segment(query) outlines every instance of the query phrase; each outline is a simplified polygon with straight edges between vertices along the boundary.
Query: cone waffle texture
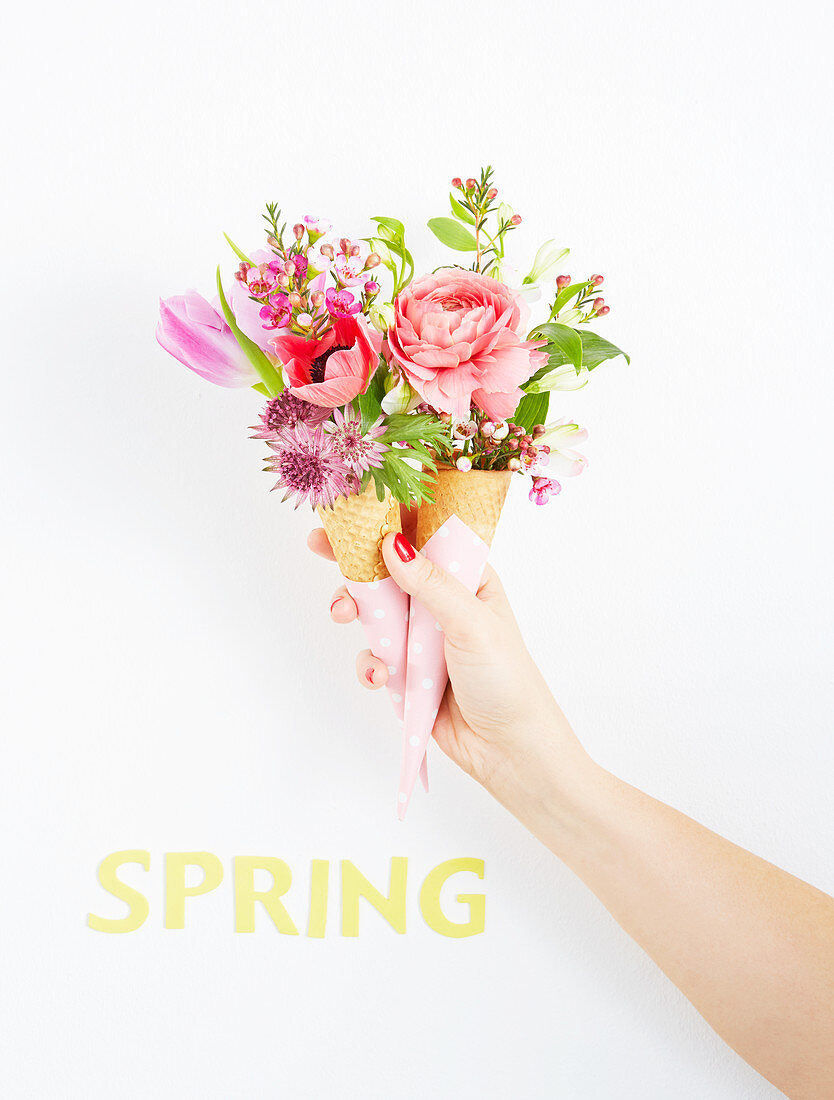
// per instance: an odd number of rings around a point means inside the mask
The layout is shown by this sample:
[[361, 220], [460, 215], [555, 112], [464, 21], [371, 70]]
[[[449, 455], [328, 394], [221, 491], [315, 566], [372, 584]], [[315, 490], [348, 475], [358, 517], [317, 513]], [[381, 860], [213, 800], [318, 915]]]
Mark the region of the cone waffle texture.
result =
[[400, 507], [386, 488], [383, 501], [378, 500], [373, 479], [363, 493], [337, 498], [332, 509], [319, 506], [317, 512], [323, 524], [342, 575], [349, 580], [367, 582], [383, 579], [389, 576], [381, 554], [380, 544], [388, 532], [401, 532]]
[[418, 511], [416, 536], [418, 549], [422, 549], [425, 544], [452, 515], [456, 515], [487, 544], [491, 544], [512, 476], [511, 471], [482, 471], [474, 470], [466, 472], [440, 466], [437, 472], [437, 480], [433, 487], [434, 503], [423, 503]]

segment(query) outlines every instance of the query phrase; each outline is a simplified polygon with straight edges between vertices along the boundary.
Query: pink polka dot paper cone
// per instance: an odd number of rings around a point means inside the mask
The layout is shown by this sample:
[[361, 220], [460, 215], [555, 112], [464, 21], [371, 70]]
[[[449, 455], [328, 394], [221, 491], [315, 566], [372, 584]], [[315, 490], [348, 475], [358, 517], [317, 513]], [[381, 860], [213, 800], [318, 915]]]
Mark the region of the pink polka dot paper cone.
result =
[[[346, 587], [357, 605], [360, 622], [364, 629], [368, 645], [374, 655], [384, 662], [388, 669], [387, 689], [398, 722], [402, 727], [406, 690], [407, 643], [410, 599], [389, 576], [383, 579], [366, 582], [356, 581], [346, 578]], [[424, 786], [428, 789], [426, 763], [424, 758], [421, 775]]]
[[[448, 675], [445, 657], [445, 637], [433, 616], [416, 600], [412, 600], [409, 626], [402, 767], [398, 796], [398, 816], [401, 821], [405, 816], [416, 779], [426, 759], [426, 751], [437, 712], [448, 682]], [[433, 562], [441, 566], [474, 592], [479, 587], [489, 550], [487, 543], [456, 515], [452, 515], [442, 524], [422, 547], [422, 552]]]

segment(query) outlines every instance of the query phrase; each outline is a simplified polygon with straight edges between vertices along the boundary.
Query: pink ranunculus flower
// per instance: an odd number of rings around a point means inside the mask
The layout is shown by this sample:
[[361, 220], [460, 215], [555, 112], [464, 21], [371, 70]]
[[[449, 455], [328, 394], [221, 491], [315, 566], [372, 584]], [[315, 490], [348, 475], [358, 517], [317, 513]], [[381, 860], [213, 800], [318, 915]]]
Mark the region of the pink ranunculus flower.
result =
[[156, 339], [162, 347], [187, 367], [209, 381], [224, 387], [254, 386], [261, 378], [238, 344], [234, 335], [223, 317], [214, 306], [194, 290], [187, 290], [184, 295], [176, 296], [160, 301], [160, 319], [156, 331]]
[[471, 271], [449, 268], [421, 277], [410, 284], [396, 299], [394, 322], [387, 335], [389, 356], [397, 363], [413, 388], [435, 409], [467, 420], [472, 403], [494, 420], [511, 417], [523, 395], [520, 385], [548, 361], [546, 354], [537, 350], [546, 342], [525, 340], [522, 334], [529, 310], [518, 294], [496, 279]]
[[360, 317], [337, 317], [333, 326], [321, 339], [307, 338], [285, 330], [274, 336], [270, 342], [287, 373], [292, 392], [303, 399], [317, 405], [328, 408], [346, 405], [366, 389], [378, 363], [382, 337]]

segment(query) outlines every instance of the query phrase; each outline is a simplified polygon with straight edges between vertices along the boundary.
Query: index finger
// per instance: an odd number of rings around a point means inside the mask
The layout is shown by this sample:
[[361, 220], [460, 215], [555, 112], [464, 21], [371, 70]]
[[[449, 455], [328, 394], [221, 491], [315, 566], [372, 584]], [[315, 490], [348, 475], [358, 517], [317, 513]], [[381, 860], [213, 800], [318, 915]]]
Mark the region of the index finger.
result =
[[307, 535], [307, 544], [309, 549], [326, 560], [335, 561], [336, 559], [324, 528], [315, 528]]

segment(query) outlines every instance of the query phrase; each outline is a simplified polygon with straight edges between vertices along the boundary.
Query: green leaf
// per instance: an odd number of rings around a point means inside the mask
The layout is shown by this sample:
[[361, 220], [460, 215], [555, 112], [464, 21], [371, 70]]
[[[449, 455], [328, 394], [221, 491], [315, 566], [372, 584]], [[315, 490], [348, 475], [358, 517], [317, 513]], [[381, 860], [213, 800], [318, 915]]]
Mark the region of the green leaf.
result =
[[223, 235], [226, 240], [239, 259], [240, 259], [244, 262], [254, 266], [253, 262], [231, 239], [224, 231]]
[[433, 445], [437, 441], [448, 437], [449, 426], [430, 414], [392, 414], [387, 417], [385, 424], [385, 432], [380, 438], [382, 442], [390, 443], [397, 442], [405, 442], [414, 443], [420, 441]]
[[[372, 216], [371, 220], [375, 222], [380, 228], [388, 231], [394, 239], [402, 240], [404, 238], [405, 230], [404, 224], [399, 220], [391, 217], [383, 216]], [[385, 239], [388, 239], [386, 234], [380, 233]]]
[[266, 386], [262, 383], [256, 383], [252, 388], [258, 392], [267, 396], [271, 396]]
[[218, 265], [216, 276], [218, 293], [225, 318], [237, 342], [261, 378], [267, 393], [270, 397], [277, 396], [284, 388], [283, 378], [259, 347], [240, 330], [226, 298], [222, 284], [221, 273]]
[[424, 501], [432, 501], [431, 486], [434, 479], [423, 470], [415, 468], [404, 456], [406, 455], [413, 460], [422, 457], [413, 450], [399, 451], [391, 449], [382, 456], [382, 467], [373, 469], [373, 474], [377, 487], [378, 496], [380, 482], [388, 488], [395, 499], [401, 504], [418, 504]]
[[357, 401], [361, 418], [361, 431], [366, 432], [382, 413], [381, 402], [385, 394], [383, 370], [377, 369], [374, 373], [367, 390], [358, 396]]
[[473, 214], [450, 193], [450, 203], [452, 211], [457, 218], [469, 225], [475, 226], [475, 219]]
[[451, 218], [433, 218], [428, 221], [428, 226], [439, 240], [448, 247], [458, 251], [475, 251], [477, 247], [475, 237], [467, 229]]
[[630, 364], [630, 356], [607, 340], [588, 330], [583, 329], [579, 332], [583, 347], [583, 365], [590, 371], [603, 362], [621, 355], [625, 358], [626, 362]]
[[[582, 369], [576, 372], [577, 376], [588, 373], [603, 362], [621, 355], [630, 363], [630, 358], [626, 353], [608, 341], [589, 330], [582, 329], [577, 332], [582, 344]], [[528, 394], [536, 394], [562, 387], [551, 385], [551, 377], [554, 382], [559, 382], [555, 372], [567, 364], [571, 364], [575, 368], [575, 363], [565, 353], [563, 349], [552, 343], [545, 349], [549, 354], [548, 364], [536, 372], [522, 387]], [[541, 326], [540, 332], [550, 326]]]
[[548, 352], [552, 354], [553, 348], [564, 357], [562, 361], [571, 361], [578, 375], [583, 365], [583, 345], [579, 333], [568, 326], [557, 323], [547, 323], [538, 327], [535, 331], [543, 336], [549, 341]]
[[535, 392], [525, 394], [518, 406], [512, 418], [512, 423], [523, 426], [526, 432], [530, 433], [536, 425], [545, 423], [548, 411], [550, 396], [549, 392]]
[[589, 280], [564, 287], [556, 296], [553, 307], [551, 311], [551, 316], [554, 316], [564, 308], [567, 303], [594, 284]]

